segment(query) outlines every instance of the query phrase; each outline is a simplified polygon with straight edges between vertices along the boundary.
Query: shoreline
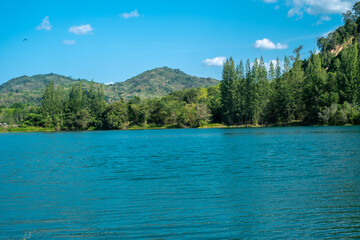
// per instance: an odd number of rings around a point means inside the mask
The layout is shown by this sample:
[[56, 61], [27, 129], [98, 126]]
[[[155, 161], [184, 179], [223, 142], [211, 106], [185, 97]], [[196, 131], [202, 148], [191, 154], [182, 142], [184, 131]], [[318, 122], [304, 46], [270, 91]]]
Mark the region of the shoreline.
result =
[[[179, 127], [175, 125], [155, 126], [141, 127], [143, 126], [134, 126], [124, 129], [102, 129], [90, 128], [86, 130], [80, 130], [77, 132], [103, 131], [108, 131], [121, 130], [125, 131], [140, 130], [154, 130], [177, 129], [224, 129], [247, 128], [261, 128], [284, 127], [320, 127], [343, 126], [357, 126], [352, 124], [340, 125], [311, 125], [305, 124], [301, 122], [294, 122], [286, 124], [266, 125], [257, 125], [253, 124], [241, 125], [229, 125], [229, 126], [221, 124], [209, 124], [204, 126], [198, 127]], [[43, 133], [48, 132], [76, 132], [72, 130], [64, 130], [58, 131], [54, 128], [50, 128], [36, 127], [33, 126], [29, 127], [12, 127], [6, 128], [0, 127], [0, 133], [32, 133], [39, 132]]]

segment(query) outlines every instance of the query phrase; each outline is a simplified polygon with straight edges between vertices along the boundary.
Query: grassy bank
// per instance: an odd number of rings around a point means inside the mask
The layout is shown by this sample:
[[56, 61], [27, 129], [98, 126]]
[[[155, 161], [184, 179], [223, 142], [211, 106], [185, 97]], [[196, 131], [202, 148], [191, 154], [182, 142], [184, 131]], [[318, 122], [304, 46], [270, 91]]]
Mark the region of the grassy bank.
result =
[[25, 132], [53, 132], [56, 130], [53, 128], [47, 128], [31, 126], [27, 126], [29, 127], [16, 127], [0, 128], [0, 133], [8, 133]]
[[126, 129], [127, 130], [148, 130], [165, 129], [175, 129], [182, 128], [177, 125], [147, 125], [143, 126], [133, 125]]
[[[216, 123], [212, 123], [204, 124], [197, 128], [202, 129], [211, 129], [222, 128], [226, 129], [237, 128], [255, 128], [278, 127], [314, 127], [319, 126], [317, 127], [334, 126], [332, 125], [309, 125], [302, 122], [292, 122], [287, 124], [267, 125], [254, 125], [256, 124], [250, 125], [251, 124], [243, 125], [227, 125]], [[28, 132], [56, 132], [55, 128], [49, 128], [30, 126], [28, 127], [7, 127], [9, 128], [0, 127], [0, 133], [7, 133]], [[134, 125], [124, 129], [117, 129], [120, 130], [152, 130], [171, 129], [175, 129], [190, 128], [188, 127], [180, 127], [177, 125], [150, 125], [142, 126]], [[100, 130], [101, 131], [106, 130], [104, 129], [90, 128], [84, 131], [96, 131]], [[347, 124], [341, 126], [352, 126], [354, 125]]]

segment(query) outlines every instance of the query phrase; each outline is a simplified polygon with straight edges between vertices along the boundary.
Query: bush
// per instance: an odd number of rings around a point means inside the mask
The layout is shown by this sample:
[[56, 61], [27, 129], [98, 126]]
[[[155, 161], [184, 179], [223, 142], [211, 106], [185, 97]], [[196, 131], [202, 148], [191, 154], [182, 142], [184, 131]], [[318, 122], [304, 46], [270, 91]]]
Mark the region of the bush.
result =
[[341, 105], [335, 104], [333, 104], [329, 107], [325, 107], [322, 111], [318, 113], [319, 118], [321, 122], [321, 123], [326, 124], [336, 125], [355, 124], [360, 124], [360, 107], [357, 105], [345, 102]]

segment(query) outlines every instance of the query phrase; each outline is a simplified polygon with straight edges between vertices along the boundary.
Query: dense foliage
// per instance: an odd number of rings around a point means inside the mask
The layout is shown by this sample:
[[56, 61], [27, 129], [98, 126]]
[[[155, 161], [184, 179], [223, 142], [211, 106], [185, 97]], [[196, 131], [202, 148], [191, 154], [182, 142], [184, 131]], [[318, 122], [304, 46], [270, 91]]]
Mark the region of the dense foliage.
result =
[[30, 126], [36, 126], [61, 130], [109, 129], [123, 129], [143, 127], [197, 127], [205, 125], [212, 120], [211, 115], [216, 121], [221, 119], [220, 113], [219, 90], [218, 86], [206, 88], [201, 88], [179, 91], [174, 92], [162, 98], [150, 98], [142, 100], [138, 97], [134, 97], [127, 101], [123, 99], [109, 103], [105, 102], [102, 87], [92, 84], [89, 90], [83, 88], [82, 83], [76, 83], [71, 86], [70, 90], [66, 91], [62, 86], [56, 86], [52, 81], [44, 90], [41, 107], [19, 106], [13, 106], [10, 108], [3, 108], [3, 113], [0, 117], [1, 120], [9, 124], [18, 124], [23, 127]]
[[[351, 71], [360, 71], [360, 66], [357, 61], [357, 46], [355, 42], [354, 46], [344, 49], [340, 58], [344, 56], [349, 51], [356, 54], [351, 54], [352, 60], [348, 59], [349, 65], [345, 64], [335, 72], [326, 71], [322, 66], [321, 54], [313, 53], [309, 59], [305, 61], [300, 60], [299, 55], [295, 59], [291, 69], [289, 59], [285, 58], [283, 67], [281, 67], [278, 59], [275, 65], [270, 64], [270, 71], [266, 70], [263, 60], [255, 60], [252, 69], [248, 59], [244, 72], [242, 62], [236, 67], [231, 57], [225, 64], [223, 71], [223, 80], [220, 85], [221, 95], [222, 117], [223, 122], [230, 125], [255, 124], [284, 124], [294, 121], [299, 121], [305, 124], [360, 124], [360, 105], [359, 77], [357, 73], [352, 75]], [[353, 69], [347, 70], [350, 64]]]

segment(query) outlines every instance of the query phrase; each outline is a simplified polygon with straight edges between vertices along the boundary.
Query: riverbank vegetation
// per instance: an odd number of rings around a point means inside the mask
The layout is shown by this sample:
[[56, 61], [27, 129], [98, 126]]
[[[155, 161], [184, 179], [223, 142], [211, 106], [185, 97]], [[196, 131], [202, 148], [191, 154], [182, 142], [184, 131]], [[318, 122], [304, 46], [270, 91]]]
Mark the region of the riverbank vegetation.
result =
[[161, 98], [144, 98], [134, 97], [130, 99], [110, 102], [105, 101], [104, 92], [101, 85], [92, 83], [90, 87], [84, 88], [81, 82], [74, 83], [68, 91], [52, 81], [47, 85], [43, 94], [41, 107], [32, 106], [21, 103], [17, 103], [8, 108], [0, 107], [0, 121], [9, 125], [18, 125], [23, 128], [31, 127], [58, 130], [118, 129], [180, 128], [191, 127], [252, 126], [261, 126], [287, 125], [293, 123], [305, 125], [333, 125], [360, 124], [360, 3], [355, 3], [353, 11], [349, 11], [344, 14], [344, 24], [326, 37], [318, 38], [318, 45], [319, 51], [312, 51], [308, 59], [301, 59], [302, 46], [294, 50], [294, 57], [285, 57], [284, 61], [271, 62], [267, 69], [262, 57], [251, 63], [249, 59], [236, 65], [230, 57], [223, 66], [222, 80], [219, 85], [212, 87], [188, 89], [173, 92]]

